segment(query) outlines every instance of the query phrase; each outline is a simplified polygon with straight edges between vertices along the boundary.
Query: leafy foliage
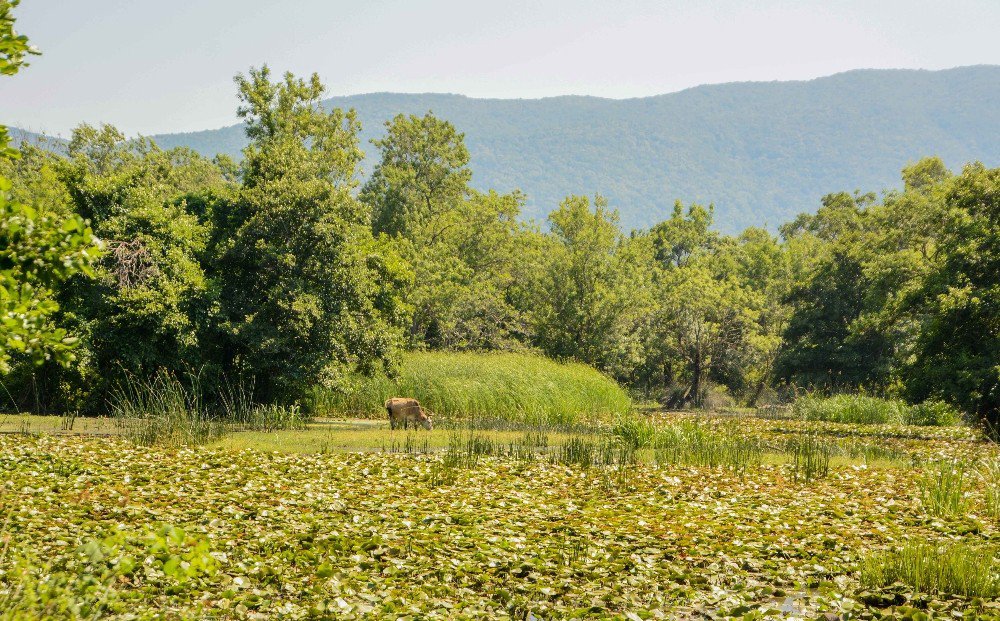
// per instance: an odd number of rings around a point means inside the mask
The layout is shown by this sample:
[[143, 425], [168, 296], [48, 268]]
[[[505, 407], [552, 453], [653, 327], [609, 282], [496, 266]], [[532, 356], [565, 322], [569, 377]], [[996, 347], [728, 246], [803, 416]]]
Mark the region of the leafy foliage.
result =
[[[92, 274], [91, 265], [98, 255], [97, 241], [86, 222], [77, 216], [46, 211], [46, 206], [30, 207], [11, 196], [12, 183], [0, 174], [0, 376], [9, 372], [12, 357], [24, 358], [35, 365], [50, 359], [63, 365], [73, 360], [72, 348], [77, 342], [64, 328], [53, 326], [52, 318], [60, 308], [54, 297], [55, 289], [64, 281], [76, 273]], [[15, 32], [12, 11], [20, 2], [6, 0], [0, 3], [0, 76], [12, 75], [25, 65], [25, 55], [37, 53], [29, 44], [26, 37]], [[8, 135], [5, 127], [0, 126], [0, 165], [20, 155], [8, 148]]]
[[[540, 352], [558, 361], [589, 364], [639, 397], [673, 408], [714, 408], [789, 400], [805, 391], [813, 394], [796, 407], [811, 417], [845, 422], [951, 424], [967, 415], [997, 426], [997, 281], [997, 170], [973, 163], [954, 176], [939, 157], [917, 161], [902, 170], [902, 188], [881, 195], [834, 191], [822, 198], [820, 209], [782, 225], [780, 238], [753, 227], [734, 237], [714, 230], [715, 207], [676, 202], [670, 214], [649, 229], [623, 231], [619, 214], [603, 196], [569, 196], [548, 216], [549, 231], [519, 221], [527, 200], [521, 192], [476, 191], [466, 136], [433, 113], [394, 116], [374, 144], [378, 159], [366, 183], [358, 181], [363, 157], [358, 113], [324, 108], [318, 77], [273, 79], [266, 66], [236, 79], [248, 142], [239, 165], [226, 158], [206, 159], [187, 149], [162, 150], [149, 139], [127, 140], [114, 127], [78, 127], [62, 154], [24, 144], [19, 162], [2, 166], [15, 180], [15, 200], [48, 203], [55, 222], [84, 217], [108, 246], [91, 278], [51, 284], [44, 311], [79, 336], [78, 361], [67, 370], [16, 363], [9, 374], [15, 404], [36, 409], [100, 411], [125, 378], [201, 377], [220, 410], [227, 381], [253, 385], [256, 406], [291, 406], [318, 392], [337, 402], [373, 377], [394, 381], [403, 349], [454, 352]], [[31, 349], [39, 357], [60, 356], [52, 344]], [[868, 396], [819, 398], [858, 391]]]
[[336, 386], [351, 369], [369, 373], [394, 364], [404, 306], [398, 294], [410, 272], [386, 243], [371, 236], [366, 207], [351, 195], [358, 159], [357, 128], [352, 113], [318, 111], [317, 103], [323, 89], [315, 75], [307, 82], [287, 74], [282, 82], [272, 84], [266, 67], [237, 78], [244, 106], [240, 108], [252, 140], [245, 153], [241, 176], [242, 186], [234, 202], [221, 207], [216, 252], [224, 336], [223, 368], [252, 376], [264, 399], [294, 400], [312, 385]]

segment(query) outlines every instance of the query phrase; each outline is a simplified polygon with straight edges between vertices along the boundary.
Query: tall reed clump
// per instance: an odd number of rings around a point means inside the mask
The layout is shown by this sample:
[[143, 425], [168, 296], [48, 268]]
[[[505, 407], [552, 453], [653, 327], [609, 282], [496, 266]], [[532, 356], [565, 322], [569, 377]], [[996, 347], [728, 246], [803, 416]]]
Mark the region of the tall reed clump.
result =
[[573, 363], [560, 363], [538, 355], [507, 353], [412, 352], [405, 355], [398, 379], [390, 379], [384, 376], [352, 378], [353, 387], [345, 393], [317, 391], [310, 407], [317, 414], [383, 417], [385, 399], [395, 396], [414, 397], [439, 418], [473, 419], [478, 427], [508, 423], [563, 426], [614, 418], [631, 410], [632, 404], [628, 394], [616, 382], [589, 366]]
[[111, 413], [121, 434], [134, 443], [147, 446], [153, 445], [178, 446], [205, 444], [220, 438], [228, 431], [250, 430], [267, 432], [280, 430], [305, 428], [308, 418], [298, 405], [264, 404], [254, 402], [252, 385], [240, 382], [226, 383], [207, 399], [197, 375], [190, 375], [182, 381], [169, 372], [162, 370], [145, 380], [130, 376], [112, 392], [109, 402]]
[[786, 449], [794, 457], [792, 462], [795, 481], [807, 482], [827, 476], [829, 472], [831, 457], [834, 451], [834, 447], [813, 434], [802, 434], [789, 443]]
[[254, 399], [254, 387], [252, 382], [241, 381], [237, 382], [227, 382], [223, 385], [218, 397], [218, 405], [224, 421], [234, 429], [267, 432], [282, 430], [291, 430], [304, 429], [310, 419], [299, 405], [265, 404], [257, 403]]
[[134, 443], [146, 446], [155, 445], [178, 446], [207, 443], [221, 437], [226, 430], [223, 422], [210, 416], [201, 397], [201, 392], [196, 382], [191, 385], [186, 385], [164, 370], [147, 380], [130, 377], [111, 394], [110, 405], [111, 412], [122, 435]]
[[904, 424], [928, 426], [948, 426], [957, 425], [962, 422], [961, 413], [950, 405], [937, 401], [929, 401], [912, 406], [898, 399], [884, 399], [863, 395], [852, 395], [842, 394], [829, 397], [814, 395], [807, 395], [796, 400], [792, 409], [794, 415], [801, 419], [854, 424]]
[[919, 593], [932, 594], [936, 593], [993, 599], [1000, 597], [1000, 565], [997, 561], [997, 551], [986, 548], [975, 548], [958, 544], [939, 546], [917, 543], [907, 545], [898, 551], [871, 555], [862, 562], [860, 569], [860, 580], [863, 586], [870, 588], [881, 588], [898, 582], [908, 585]]
[[965, 466], [962, 464], [943, 461], [926, 471], [918, 481], [921, 503], [927, 513], [934, 516], [942, 517], [958, 515], [966, 511], [968, 504], [966, 489]]
[[1000, 458], [996, 458], [982, 463], [979, 469], [979, 474], [985, 486], [984, 493], [984, 502], [986, 513], [993, 518], [1000, 520]]
[[735, 423], [714, 426], [690, 420], [660, 428], [652, 443], [655, 462], [659, 465], [669, 464], [717, 467], [727, 467], [743, 474], [749, 467], [760, 465], [764, 451], [759, 441], [746, 436]]

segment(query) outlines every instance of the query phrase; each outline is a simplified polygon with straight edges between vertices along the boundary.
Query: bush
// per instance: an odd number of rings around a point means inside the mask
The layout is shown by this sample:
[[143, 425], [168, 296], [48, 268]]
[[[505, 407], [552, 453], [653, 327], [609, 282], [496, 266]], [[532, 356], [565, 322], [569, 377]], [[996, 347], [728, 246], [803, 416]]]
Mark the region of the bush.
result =
[[489, 421], [568, 425], [595, 420], [604, 420], [630, 412], [633, 405], [628, 395], [616, 382], [588, 366], [574, 363], [564, 364], [537, 355], [506, 353], [411, 352], [405, 355], [399, 377], [393, 380], [381, 375], [369, 378], [357, 377], [353, 380], [354, 387], [346, 393], [317, 391], [311, 405], [315, 414], [336, 414], [380, 418], [385, 416], [384, 401], [393, 396], [415, 397], [434, 414], [447, 418], [473, 418], [485, 423]]
[[793, 413], [801, 419], [856, 424], [904, 424], [928, 426], [948, 426], [960, 424], [963, 419], [961, 413], [951, 405], [938, 401], [928, 401], [912, 406], [899, 399], [884, 399], [862, 395], [849, 395], [843, 394], [829, 397], [810, 395], [797, 399], [793, 405]]

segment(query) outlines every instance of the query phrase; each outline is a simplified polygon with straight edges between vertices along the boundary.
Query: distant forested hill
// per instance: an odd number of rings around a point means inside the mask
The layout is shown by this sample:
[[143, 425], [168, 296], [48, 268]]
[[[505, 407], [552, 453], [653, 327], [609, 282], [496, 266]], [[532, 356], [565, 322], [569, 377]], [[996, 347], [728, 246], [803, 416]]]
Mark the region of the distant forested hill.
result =
[[[858, 70], [809, 81], [709, 85], [661, 96], [623, 100], [571, 96], [529, 100], [473, 99], [458, 95], [377, 93], [329, 99], [330, 106], [356, 108], [363, 124], [369, 171], [376, 151], [367, 141], [383, 132], [383, 122], [399, 112], [422, 113], [431, 110], [466, 133], [476, 188], [521, 189], [528, 194], [527, 216], [542, 219], [569, 193], [604, 194], [621, 213], [625, 228], [649, 226], [667, 216], [675, 199], [716, 204], [716, 227], [730, 233], [751, 225], [775, 226], [799, 212], [815, 210], [822, 194], [840, 190], [876, 190], [897, 185], [900, 167], [925, 155], [940, 155], [952, 168], [974, 159], [992, 166], [1000, 165], [1000, 66], [975, 66], [942, 71]], [[164, 147], [187, 145], [205, 154], [220, 152], [237, 156], [246, 141], [240, 125], [214, 130], [154, 137]]]

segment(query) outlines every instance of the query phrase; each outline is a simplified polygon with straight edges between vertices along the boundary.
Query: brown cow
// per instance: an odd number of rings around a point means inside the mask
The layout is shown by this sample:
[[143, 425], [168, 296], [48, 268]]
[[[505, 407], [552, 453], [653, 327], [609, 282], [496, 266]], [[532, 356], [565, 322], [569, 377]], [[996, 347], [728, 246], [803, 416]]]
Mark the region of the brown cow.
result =
[[414, 426], [419, 425], [428, 430], [432, 430], [432, 422], [429, 416], [416, 399], [394, 397], [386, 401], [385, 406], [388, 413], [391, 429], [395, 429], [399, 427], [408, 428], [411, 422]]

